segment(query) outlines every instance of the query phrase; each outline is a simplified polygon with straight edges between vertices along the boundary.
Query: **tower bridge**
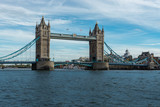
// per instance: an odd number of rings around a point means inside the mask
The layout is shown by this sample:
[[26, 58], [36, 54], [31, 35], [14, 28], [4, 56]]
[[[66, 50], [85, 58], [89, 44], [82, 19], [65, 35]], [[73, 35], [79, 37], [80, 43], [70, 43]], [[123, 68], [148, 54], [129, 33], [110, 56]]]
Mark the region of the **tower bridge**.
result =
[[[95, 66], [92, 68], [97, 69], [107, 69], [108, 67], [108, 63], [106, 62], [104, 62], [104, 29], [100, 30], [97, 23], [96, 24], [94, 30], [93, 29], [92, 33], [90, 29], [89, 36], [85, 36], [73, 34], [72, 35], [68, 34], [65, 34], [51, 33], [50, 29], [50, 25], [49, 21], [47, 26], [44, 19], [44, 17], [42, 17], [41, 23], [38, 25], [36, 25], [36, 38], [40, 37], [41, 38], [37, 40], [36, 45], [36, 62], [37, 63], [33, 64], [33, 69], [46, 69], [53, 70], [54, 68], [54, 62], [50, 61], [50, 39], [55, 39], [72, 40], [85, 41], [89, 41], [90, 53], [89, 55], [90, 57], [90, 61], [92, 62], [96, 62], [92, 65]], [[101, 62], [102, 63], [97, 63], [97, 62]]]
[[[72, 63], [60, 62], [56, 62], [50, 61], [50, 39], [72, 40], [79, 41], [88, 41], [89, 43], [89, 58], [90, 62], [76, 63], [73, 64], [78, 64], [88, 66], [92, 69], [96, 70], [107, 69], [111, 68], [112, 69], [150, 69], [155, 67], [155, 63], [157, 64], [156, 67], [160, 68], [160, 64], [151, 56], [152, 57], [147, 57], [143, 59], [137, 59], [133, 61], [129, 61], [123, 58], [110, 48], [108, 44], [104, 42], [104, 29], [99, 29], [97, 22], [93, 30], [90, 29], [89, 34], [89, 36], [83, 35], [69, 34], [55, 33], [51, 33], [50, 28], [50, 23], [46, 24], [43, 16], [39, 25], [38, 23], [36, 26], [35, 39], [20, 49], [12, 53], [2, 57], [0, 57], [0, 64], [19, 64], [17, 63], [23, 64], [27, 64], [31, 63], [32, 65], [32, 69], [35, 70], [53, 70], [54, 68], [54, 63], [56, 67], [56, 65], [66, 64], [70, 64]], [[35, 61], [10, 61], [10, 59], [12, 59], [24, 53], [34, 45], [35, 43], [36, 47], [36, 52]], [[104, 61], [104, 57], [106, 57], [110, 60]], [[105, 45], [106, 47], [109, 52], [103, 49]]]

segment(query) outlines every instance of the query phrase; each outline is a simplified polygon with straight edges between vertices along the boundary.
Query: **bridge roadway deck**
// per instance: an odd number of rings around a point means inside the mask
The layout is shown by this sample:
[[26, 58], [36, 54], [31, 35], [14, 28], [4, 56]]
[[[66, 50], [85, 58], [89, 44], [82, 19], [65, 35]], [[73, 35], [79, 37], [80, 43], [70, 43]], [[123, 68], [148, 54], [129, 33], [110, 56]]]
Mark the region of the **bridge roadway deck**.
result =
[[[35, 61], [0, 61], [0, 64], [28, 64], [37, 63]], [[60, 64], [58, 65], [63, 64], [90, 64], [90, 65], [94, 63], [92, 62], [54, 62], [54, 64]], [[117, 63], [109, 63], [109, 65], [119, 65], [132, 66], [149, 66], [146, 64], [131, 64]]]
[[54, 64], [93, 64], [93, 62], [54, 62]]
[[[37, 63], [35, 61], [0, 61], [0, 64], [28, 64]], [[75, 63], [71, 62], [54, 62], [54, 64], [92, 64], [92, 62], [79, 62], [81, 63], [77, 62], [73, 62]]]
[[149, 66], [146, 64], [133, 64], [121, 63], [109, 63], [109, 65], [119, 65], [132, 66]]
[[0, 61], [0, 64], [28, 64], [37, 63], [35, 61]]
[[84, 41], [91, 41], [96, 40], [96, 37], [86, 36], [79, 35], [73, 34], [65, 34], [55, 33], [51, 33], [50, 38], [53, 39], [58, 39], [67, 40], [71, 40]]
[[[109, 65], [118, 65], [131, 66], [149, 66], [146, 64], [134, 64], [120, 63], [109, 63]], [[55, 62], [55, 64], [93, 64], [93, 62]]]

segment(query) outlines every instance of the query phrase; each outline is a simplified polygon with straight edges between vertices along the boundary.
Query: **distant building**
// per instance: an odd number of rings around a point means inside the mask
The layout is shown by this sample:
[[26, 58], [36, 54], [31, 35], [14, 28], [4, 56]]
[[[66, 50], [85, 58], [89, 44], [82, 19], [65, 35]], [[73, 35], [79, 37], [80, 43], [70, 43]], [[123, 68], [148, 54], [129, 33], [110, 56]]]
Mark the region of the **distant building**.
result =
[[160, 57], [155, 57], [153, 53], [150, 54], [149, 52], [142, 52], [142, 54], [138, 56], [139, 61], [140, 60], [144, 60], [142, 59], [148, 58], [148, 62], [155, 64], [154, 65], [153, 64], [154, 68], [158, 68], [160, 63]]
[[87, 57], [81, 57], [78, 59], [73, 59], [72, 62], [89, 62], [89, 58]]
[[123, 56], [124, 58], [128, 58], [126, 57], [130, 56], [130, 54], [128, 50], [129, 49], [127, 49]]
[[125, 59], [129, 61], [132, 61], [132, 55], [130, 55], [129, 51], [127, 50], [129, 49], [127, 49], [124, 54], [123, 57]]
[[88, 62], [89, 60], [89, 58], [87, 57], [80, 57], [79, 60], [81, 62]]
[[148, 57], [150, 59], [153, 54], [154, 57], [154, 54], [152, 52], [150, 55], [150, 52], [142, 52], [142, 54], [138, 56], [139, 60], [140, 60], [144, 59]]
[[[154, 54], [149, 52], [142, 52], [142, 54], [138, 56], [138, 58], [139, 60], [142, 60], [146, 58], [149, 58], [147, 59], [148, 62], [154, 62], [155, 63], [155, 61], [152, 60], [155, 59]], [[158, 59], [156, 59], [158, 63]], [[152, 59], [152, 58], [154, 58]]]

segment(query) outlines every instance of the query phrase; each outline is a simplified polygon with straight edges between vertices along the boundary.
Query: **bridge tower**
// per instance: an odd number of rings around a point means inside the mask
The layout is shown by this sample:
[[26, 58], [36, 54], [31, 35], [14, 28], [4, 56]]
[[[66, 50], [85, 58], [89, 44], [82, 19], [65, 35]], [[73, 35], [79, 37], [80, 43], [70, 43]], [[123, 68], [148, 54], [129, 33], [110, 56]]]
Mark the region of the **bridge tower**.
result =
[[98, 39], [95, 41], [91, 41], [89, 42], [90, 48], [90, 61], [93, 62], [103, 62], [104, 60], [104, 55], [103, 57], [104, 53], [104, 31], [103, 27], [102, 30], [99, 29], [98, 24], [97, 22], [94, 29], [91, 33], [91, 31], [90, 29], [89, 36], [94, 36]]
[[90, 53], [89, 57], [90, 55], [90, 61], [93, 62], [94, 62], [93, 65], [93, 69], [108, 69], [109, 67], [108, 62], [104, 62], [104, 31], [103, 27], [101, 31], [98, 26], [98, 25], [97, 21], [96, 24], [92, 32], [90, 28], [89, 35], [89, 36], [93, 36], [96, 37], [96, 40], [92, 41], [89, 42], [89, 46], [90, 50], [89, 55]]
[[39, 37], [41, 38], [38, 41], [37, 39], [36, 46], [36, 63], [34, 67], [34, 69], [39, 70], [53, 70], [54, 68], [54, 64], [51, 60], [50, 62], [50, 25], [49, 21], [47, 26], [44, 19], [44, 17], [42, 17], [41, 22], [38, 26], [38, 24], [36, 24], [36, 30], [35, 34], [36, 38]]

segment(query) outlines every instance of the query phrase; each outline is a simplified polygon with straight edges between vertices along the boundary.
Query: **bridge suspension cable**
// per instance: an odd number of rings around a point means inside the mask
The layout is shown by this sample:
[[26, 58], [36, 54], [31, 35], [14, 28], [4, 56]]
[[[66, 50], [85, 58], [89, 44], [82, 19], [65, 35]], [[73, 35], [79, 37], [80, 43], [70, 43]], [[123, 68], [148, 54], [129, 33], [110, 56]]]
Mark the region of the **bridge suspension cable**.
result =
[[141, 60], [136, 62], [136, 64], [139, 64], [144, 62], [148, 62], [148, 57], [145, 58]]
[[105, 41], [104, 43], [105, 45], [110, 52], [112, 54], [109, 54], [105, 49], [104, 51], [105, 55], [111, 59], [114, 63], [128, 64], [139, 64], [145, 62], [147, 63], [148, 61], [148, 57], [145, 58], [141, 60], [138, 58], [132, 61], [129, 61], [125, 59], [119, 55], [111, 48], [110, 47]]
[[160, 65], [152, 56], [153, 61], [160, 67]]
[[33, 46], [40, 37], [38, 37], [36, 38], [23, 47], [20, 49], [10, 54], [6, 55], [2, 57], [0, 57], [0, 61], [3, 61], [11, 59], [16, 57], [20, 55], [26, 51]]
[[[107, 48], [111, 53], [112, 56], [114, 56], [114, 58], [115, 58], [121, 61], [121, 62], [123, 62], [123, 63], [135, 63], [134, 61], [129, 61], [125, 59], [116, 53], [113, 49], [110, 48], [110, 46], [106, 42], [104, 42], [105, 45]], [[106, 52], [106, 51], [105, 51]], [[112, 58], [113, 58], [113, 57]]]
[[104, 50], [106, 56], [111, 58], [112, 61], [118, 63], [126, 63], [120, 59], [116, 57], [112, 54], [112, 55], [108, 53], [108, 52]]

